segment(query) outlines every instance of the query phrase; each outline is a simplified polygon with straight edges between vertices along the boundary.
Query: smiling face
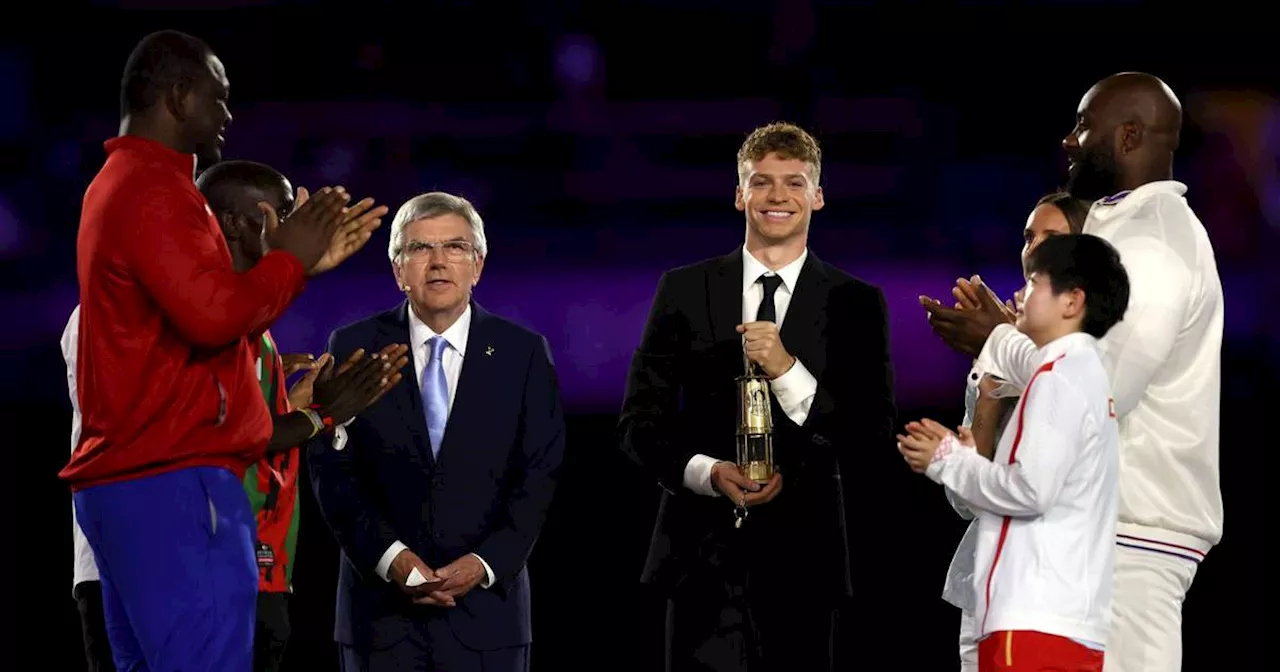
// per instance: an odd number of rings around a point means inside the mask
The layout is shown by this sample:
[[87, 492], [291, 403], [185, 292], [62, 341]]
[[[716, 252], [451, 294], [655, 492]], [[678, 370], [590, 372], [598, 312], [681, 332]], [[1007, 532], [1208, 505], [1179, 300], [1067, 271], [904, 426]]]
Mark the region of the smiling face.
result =
[[744, 161], [739, 165], [740, 183], [736, 191], [735, 207], [746, 214], [748, 237], [773, 245], [804, 238], [807, 234], [812, 212], [821, 209], [824, 204], [822, 191], [814, 178], [814, 166], [804, 160], [783, 158], [776, 152], [770, 152], [760, 159]]
[[476, 251], [471, 229], [466, 219], [459, 215], [450, 213], [411, 222], [404, 227], [401, 252], [392, 266], [397, 282], [406, 293], [415, 309], [424, 320], [429, 315], [450, 315], [456, 318], [464, 311], [470, 300], [473, 287], [479, 282], [485, 260]]
[[225, 142], [224, 133], [232, 118], [228, 108], [229, 90], [230, 85], [221, 61], [214, 54], [208, 54], [203, 74], [186, 90], [182, 103], [182, 121], [186, 140], [193, 149], [201, 166], [212, 166], [221, 160], [223, 146]]
[[1068, 156], [1069, 167], [1067, 191], [1077, 198], [1087, 201], [1094, 201], [1111, 195], [1120, 190], [1120, 168], [1117, 158], [1118, 121], [1109, 104], [1110, 96], [1097, 85], [1088, 91], [1079, 103], [1076, 116], [1076, 124], [1061, 143]]

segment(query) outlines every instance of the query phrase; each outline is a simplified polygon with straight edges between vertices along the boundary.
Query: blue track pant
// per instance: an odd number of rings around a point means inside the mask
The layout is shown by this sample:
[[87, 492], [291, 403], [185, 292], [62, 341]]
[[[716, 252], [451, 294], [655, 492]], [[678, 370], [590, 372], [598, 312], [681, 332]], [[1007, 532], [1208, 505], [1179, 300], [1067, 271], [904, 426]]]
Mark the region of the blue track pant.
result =
[[107, 631], [117, 669], [121, 672], [251, 672], [258, 576], [254, 555], [255, 521], [241, 481], [225, 468], [199, 467], [84, 489], [74, 494], [78, 521], [94, 552], [101, 579]]

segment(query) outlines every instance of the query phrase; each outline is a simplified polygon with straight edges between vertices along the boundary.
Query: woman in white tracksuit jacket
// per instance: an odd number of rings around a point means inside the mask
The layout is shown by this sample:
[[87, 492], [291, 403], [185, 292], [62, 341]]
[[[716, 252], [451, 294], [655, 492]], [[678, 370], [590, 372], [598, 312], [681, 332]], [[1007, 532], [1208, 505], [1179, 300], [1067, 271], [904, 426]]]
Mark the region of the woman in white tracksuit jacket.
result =
[[[1018, 392], [1016, 387], [1002, 384], [1002, 375], [991, 362], [978, 359], [974, 364], [966, 380], [965, 415], [962, 424], [973, 432], [979, 451], [989, 458], [1011, 414]], [[952, 559], [944, 586], [942, 598], [962, 610], [959, 637], [959, 652], [962, 672], [978, 672], [976, 634], [973, 614], [976, 598], [973, 587], [974, 557], [977, 541], [977, 527], [974, 514], [948, 490], [944, 488], [949, 503], [962, 518], [971, 521]], [[1053, 235], [1081, 232], [1090, 205], [1077, 200], [1060, 191], [1041, 198], [1029, 216], [1024, 231], [1023, 260], [1043, 239]], [[957, 307], [976, 307], [976, 302], [960, 293]], [[1010, 322], [1014, 308], [1010, 305]]]

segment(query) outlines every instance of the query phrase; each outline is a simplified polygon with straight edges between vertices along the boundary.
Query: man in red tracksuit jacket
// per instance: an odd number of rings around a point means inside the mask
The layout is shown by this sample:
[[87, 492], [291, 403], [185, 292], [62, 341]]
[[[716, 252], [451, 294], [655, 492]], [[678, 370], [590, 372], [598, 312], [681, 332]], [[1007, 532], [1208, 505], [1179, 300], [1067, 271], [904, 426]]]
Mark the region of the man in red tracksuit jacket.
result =
[[219, 226], [193, 181], [197, 158], [212, 163], [220, 159], [221, 134], [231, 119], [226, 106], [228, 83], [221, 63], [202, 40], [166, 30], [143, 38], [129, 57], [122, 82], [122, 136], [106, 141], [107, 160], [85, 194], [76, 255], [81, 299], [77, 376], [83, 427], [79, 444], [60, 476], [72, 488], [78, 519], [99, 566], [109, 636], [118, 667], [131, 670], [249, 672], [258, 580], [253, 551], [254, 519], [241, 481], [247, 467], [261, 457], [272, 434], [272, 418], [260, 390], [249, 345], [301, 293], [307, 276], [330, 269], [361, 246], [372, 230], [350, 233], [348, 222], [373, 204], [367, 199], [347, 212], [345, 191], [324, 188], [282, 224], [269, 213], [268, 252], [250, 272], [236, 274]]

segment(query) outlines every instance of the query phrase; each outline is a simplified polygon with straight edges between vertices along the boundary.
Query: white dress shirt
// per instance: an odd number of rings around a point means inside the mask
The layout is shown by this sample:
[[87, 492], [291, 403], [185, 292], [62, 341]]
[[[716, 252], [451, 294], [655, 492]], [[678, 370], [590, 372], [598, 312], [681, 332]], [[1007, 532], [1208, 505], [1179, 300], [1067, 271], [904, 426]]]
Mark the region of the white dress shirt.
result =
[[[742, 314], [744, 323], [755, 321], [764, 290], [763, 285], [758, 281], [761, 275], [778, 275], [783, 282], [773, 294], [778, 328], [781, 329], [802, 268], [807, 256], [807, 248], [797, 259], [774, 272], [752, 256], [743, 245], [743, 273]], [[817, 390], [817, 380], [797, 358], [791, 369], [771, 382], [772, 393], [783, 413], [798, 425], [804, 425]], [[719, 496], [711, 482], [711, 470], [719, 460], [703, 454], [696, 454], [686, 465], [683, 481], [686, 487], [702, 495]]]
[[[67, 370], [67, 377], [69, 396], [73, 412], [71, 430], [70, 450], [73, 454], [79, 442], [81, 430], [81, 416], [79, 408], [76, 375], [79, 317], [81, 306], [77, 305], [72, 313], [61, 337], [60, 344]], [[73, 502], [72, 508], [73, 518], [73, 543], [74, 547], [73, 588], [82, 582], [99, 580], [99, 574], [92, 550], [78, 523]]]
[[[1223, 296], [1212, 246], [1205, 230], [1183, 197], [1187, 187], [1175, 181], [1161, 181], [1094, 203], [1083, 229], [1114, 244], [1130, 277], [1130, 302], [1125, 317], [1100, 342], [1099, 350], [1110, 377], [1120, 429], [1122, 474], [1117, 530], [1126, 543], [1175, 545], [1205, 553], [1222, 538], [1223, 508], [1219, 480], [1220, 359], [1224, 319]], [[988, 338], [982, 353], [1008, 374], [1009, 380], [1023, 387], [1034, 369], [1034, 345], [1010, 325], [1001, 325]]]
[[[468, 305], [461, 316], [440, 335], [448, 344], [441, 356], [449, 394], [448, 407], [451, 412], [456, 394], [467, 346], [472, 316], [472, 308]], [[438, 335], [409, 308], [409, 325], [411, 348], [415, 370], [415, 383], [420, 391], [430, 356], [429, 340]], [[408, 547], [398, 539], [384, 552], [375, 568], [377, 575], [389, 581], [389, 569], [396, 556]], [[471, 553], [481, 562], [486, 574], [480, 585], [484, 588], [490, 587], [495, 579], [493, 571], [487, 562], [477, 554]], [[345, 427], [335, 431], [335, 449], [337, 449], [338, 431], [343, 433], [341, 441], [345, 444]]]
[[1032, 630], [1072, 639], [1092, 648], [1104, 649], [1110, 629], [1118, 479], [1118, 429], [1112, 410], [1110, 385], [1093, 337], [1077, 332], [1052, 341], [1037, 352], [1037, 368], [990, 461], [952, 437], [942, 444], [925, 474], [946, 487], [979, 516], [974, 585], [979, 638], [997, 631]]

